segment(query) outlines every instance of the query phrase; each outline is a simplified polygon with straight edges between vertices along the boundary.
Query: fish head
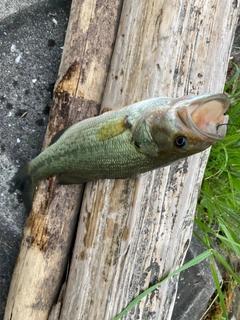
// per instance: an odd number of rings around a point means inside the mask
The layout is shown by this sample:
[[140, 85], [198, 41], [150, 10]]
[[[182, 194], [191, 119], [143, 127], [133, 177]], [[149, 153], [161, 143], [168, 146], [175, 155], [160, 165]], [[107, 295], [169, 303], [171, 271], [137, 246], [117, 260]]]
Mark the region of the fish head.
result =
[[159, 158], [164, 157], [163, 153], [166, 153], [170, 162], [186, 157], [204, 150], [225, 137], [227, 128], [228, 117], [225, 113], [229, 106], [229, 98], [224, 94], [208, 94], [210, 95], [196, 96], [187, 96], [180, 98], [169, 100], [167, 107], [156, 109], [150, 117], [146, 121], [152, 138], [158, 147], [159, 149]]

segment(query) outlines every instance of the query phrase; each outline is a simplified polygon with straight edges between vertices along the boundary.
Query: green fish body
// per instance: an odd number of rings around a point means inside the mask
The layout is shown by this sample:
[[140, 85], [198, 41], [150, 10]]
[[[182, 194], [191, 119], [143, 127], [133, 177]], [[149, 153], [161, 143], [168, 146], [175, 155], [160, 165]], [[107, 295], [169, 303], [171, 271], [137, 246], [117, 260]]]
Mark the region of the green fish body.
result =
[[223, 94], [216, 95], [188, 96], [176, 99], [164, 98], [156, 98], [142, 101], [114, 111], [107, 112], [99, 116], [87, 119], [73, 125], [63, 132], [53, 144], [17, 172], [11, 184], [22, 191], [26, 206], [30, 209], [33, 195], [38, 181], [56, 175], [60, 175], [59, 184], [77, 184], [100, 179], [123, 179], [170, 164], [173, 162], [204, 150], [217, 141], [223, 139], [226, 133], [226, 126], [228, 117], [223, 114], [228, 109], [229, 103], [227, 96]]

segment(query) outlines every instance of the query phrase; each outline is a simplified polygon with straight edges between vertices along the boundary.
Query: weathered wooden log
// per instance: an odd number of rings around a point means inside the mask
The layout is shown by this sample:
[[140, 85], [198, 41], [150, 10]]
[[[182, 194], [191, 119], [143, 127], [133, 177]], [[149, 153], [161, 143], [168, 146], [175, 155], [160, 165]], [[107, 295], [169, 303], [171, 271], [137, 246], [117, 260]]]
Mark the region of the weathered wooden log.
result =
[[[80, 205], [82, 186], [71, 186], [65, 187], [57, 186], [54, 178], [39, 184], [32, 210], [27, 220], [25, 227], [19, 255], [13, 276], [8, 298], [6, 310], [4, 319], [18, 320], [47, 319], [51, 307], [56, 300], [62, 280], [68, 258], [68, 253], [76, 227], [76, 223]], [[73, 0], [70, 18], [59, 74], [54, 93], [54, 99], [44, 143], [44, 147], [48, 146], [53, 135], [59, 130], [87, 117], [95, 116], [99, 111], [115, 40], [122, 2], [118, 0], [113, 2], [109, 0], [87, 0], [83, 1]]]
[[[208, 153], [204, 152], [166, 168], [140, 175], [136, 179], [99, 181], [87, 185], [82, 203], [80, 218], [66, 291], [61, 311], [54, 319], [108, 320], [113, 318], [135, 297], [145, 289], [180, 266], [182, 263], [191, 238], [195, 207]], [[125, 0], [106, 89], [104, 93], [102, 108], [113, 108], [129, 104], [136, 101], [156, 96], [179, 96], [192, 93], [198, 94], [219, 92], [223, 90], [230, 52], [238, 15], [239, 1], [216, 1], [193, 0], [177, 2], [173, 0], [158, 1], [152, 0]], [[170, 319], [177, 289], [177, 276], [167, 282], [139, 303], [124, 319]]]

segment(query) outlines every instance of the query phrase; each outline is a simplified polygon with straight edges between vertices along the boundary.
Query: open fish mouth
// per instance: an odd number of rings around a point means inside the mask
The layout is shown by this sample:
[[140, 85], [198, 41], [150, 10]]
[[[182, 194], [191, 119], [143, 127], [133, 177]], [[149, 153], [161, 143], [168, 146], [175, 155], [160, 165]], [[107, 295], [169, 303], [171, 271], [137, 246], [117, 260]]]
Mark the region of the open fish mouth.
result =
[[198, 97], [197, 96], [192, 99], [187, 107], [187, 120], [188, 126], [190, 126], [192, 130], [196, 131], [200, 134], [209, 138], [216, 140], [222, 140], [225, 136], [227, 131], [228, 115], [223, 114], [227, 111], [229, 106], [230, 102], [228, 98], [225, 94], [211, 94]]

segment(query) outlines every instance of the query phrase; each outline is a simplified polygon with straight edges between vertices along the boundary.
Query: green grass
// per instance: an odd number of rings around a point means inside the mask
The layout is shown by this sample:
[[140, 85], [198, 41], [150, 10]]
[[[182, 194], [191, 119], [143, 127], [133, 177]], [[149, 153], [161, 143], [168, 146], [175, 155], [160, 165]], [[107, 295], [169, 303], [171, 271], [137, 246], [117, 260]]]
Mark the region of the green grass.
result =
[[151, 292], [160, 286], [164, 282], [174, 276], [208, 258], [211, 268], [218, 296], [218, 306], [220, 306], [221, 312], [217, 317], [212, 317], [212, 319], [228, 319], [227, 312], [226, 295], [222, 289], [222, 284], [218, 277], [215, 265], [216, 260], [225, 268], [226, 272], [233, 280], [236, 285], [240, 285], [240, 279], [237, 274], [232, 268], [226, 260], [229, 255], [234, 254], [240, 257], [240, 155], [240, 69], [235, 63], [231, 67], [235, 69], [235, 73], [225, 85], [225, 91], [229, 96], [231, 102], [231, 106], [228, 113], [229, 117], [229, 123], [234, 125], [228, 126], [228, 132], [225, 139], [212, 147], [205, 173], [195, 220], [197, 226], [198, 232], [194, 231], [199, 240], [205, 245], [206, 251], [190, 261], [157, 283], [146, 290], [132, 301], [114, 320], [118, 320], [123, 316], [142, 299]]
[[208, 249], [176, 270], [163, 279], [161, 281], [150, 287], [134, 299], [121, 313], [116, 316], [113, 320], [118, 320], [122, 317], [129, 311], [142, 299], [147, 295], [160, 286], [160, 285], [174, 276], [178, 275], [181, 272], [199, 263], [208, 258], [210, 259], [210, 265], [212, 270], [216, 285], [219, 296], [222, 302], [223, 302], [224, 310], [226, 310], [224, 302], [224, 297], [222, 292], [220, 283], [219, 283], [215, 268], [214, 261], [214, 256], [220, 263], [224, 264], [223, 265], [229, 273], [236, 281], [240, 283], [240, 278], [234, 273], [229, 265], [221, 255], [216, 251], [212, 249]]
[[[208, 249], [216, 250], [218, 260], [224, 267], [227, 262], [226, 259], [232, 255], [240, 257], [240, 76], [240, 70], [237, 64], [232, 64], [230, 68], [235, 68], [235, 73], [225, 85], [225, 91], [229, 96], [231, 104], [228, 114], [230, 124], [226, 138], [220, 143], [212, 147], [208, 163], [205, 172], [204, 178], [200, 195], [200, 199], [195, 220], [196, 225], [198, 226], [199, 232], [195, 233]], [[219, 297], [219, 303], [221, 307], [222, 313], [217, 319], [228, 319], [225, 301], [223, 295], [214, 265], [213, 263], [211, 266], [214, 279]], [[239, 286], [240, 282], [236, 272], [229, 266], [236, 284]]]

